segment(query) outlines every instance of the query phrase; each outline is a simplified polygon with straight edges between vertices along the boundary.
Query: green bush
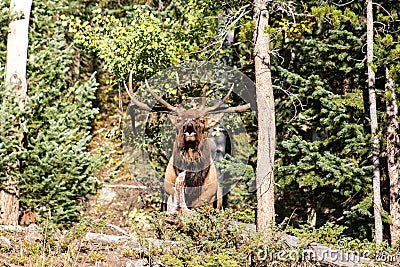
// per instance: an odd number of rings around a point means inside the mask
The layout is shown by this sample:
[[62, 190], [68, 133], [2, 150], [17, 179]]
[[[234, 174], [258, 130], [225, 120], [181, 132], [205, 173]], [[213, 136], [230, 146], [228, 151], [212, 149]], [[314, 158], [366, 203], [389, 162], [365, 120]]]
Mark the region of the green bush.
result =
[[240, 267], [240, 265], [234, 260], [229, 256], [224, 254], [215, 254], [211, 255], [207, 255], [204, 257], [198, 256], [196, 257], [192, 260], [188, 262], [187, 266], [190, 267]]
[[10, 89], [6, 90], [4, 84], [0, 81], [0, 99], [2, 99], [0, 106], [0, 184], [4, 183], [11, 177], [15, 177], [19, 179], [21, 175], [19, 169], [20, 168], [19, 159], [23, 154], [24, 150], [21, 146], [23, 132], [26, 130], [26, 123], [23, 119], [25, 111], [19, 107], [19, 98], [16, 96], [14, 91]]
[[262, 235], [251, 230], [245, 230], [246, 224], [241, 224], [233, 226], [232, 223], [238, 216], [231, 210], [217, 210], [205, 207], [201, 209], [197, 209], [196, 213], [177, 217], [176, 224], [169, 224], [164, 213], [154, 213], [150, 220], [153, 230], [158, 238], [165, 240], [171, 240], [175, 242], [174, 246], [167, 248], [163, 247], [154, 251], [149, 252], [150, 255], [156, 255], [167, 266], [195, 266], [245, 266], [249, 264], [249, 259], [256, 266], [262, 266], [268, 263], [270, 258], [265, 256], [268, 251], [277, 251], [283, 249], [283, 243], [277, 236], [268, 241]]
[[[387, 259], [393, 260], [398, 254], [398, 250], [389, 247], [387, 241], [380, 245], [364, 240], [352, 239], [344, 234], [346, 227], [331, 223], [327, 223], [319, 228], [304, 225], [299, 228], [289, 228], [284, 231], [285, 224], [273, 228], [274, 238], [268, 239], [261, 234], [245, 228], [246, 224], [240, 224], [233, 226], [232, 222], [238, 217], [237, 212], [230, 210], [221, 211], [208, 208], [197, 209], [195, 214], [178, 215], [173, 224], [169, 223], [165, 214], [155, 213], [151, 217], [151, 223], [158, 238], [175, 242], [172, 246], [166, 246], [148, 251], [148, 255], [154, 257], [154, 261], [160, 260], [166, 266], [214, 267], [233, 266], [268, 266], [272, 264], [279, 266], [314, 266], [313, 263], [303, 262], [301, 256], [304, 250], [308, 249], [309, 244], [315, 242], [323, 244], [330, 248], [350, 252], [366, 253], [370, 259], [377, 259], [386, 255]], [[285, 233], [298, 237], [297, 247], [288, 247], [281, 236]]]

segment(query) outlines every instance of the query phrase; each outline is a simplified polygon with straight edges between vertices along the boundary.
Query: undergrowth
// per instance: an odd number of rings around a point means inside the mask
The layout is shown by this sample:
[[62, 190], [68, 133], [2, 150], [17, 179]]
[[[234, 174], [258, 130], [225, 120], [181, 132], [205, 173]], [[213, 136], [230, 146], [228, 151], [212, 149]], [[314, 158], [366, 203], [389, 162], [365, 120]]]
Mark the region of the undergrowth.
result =
[[[210, 208], [202, 208], [191, 214], [180, 215], [173, 218], [166, 216], [165, 212], [156, 211], [150, 212], [140, 212], [140, 225], [137, 218], [132, 218], [132, 228], [123, 230], [115, 226], [108, 224], [106, 218], [102, 220], [83, 219], [72, 227], [62, 230], [55, 224], [48, 221], [38, 226], [29, 226], [25, 232], [18, 231], [14, 232], [0, 228], [0, 239], [7, 238], [12, 242], [9, 247], [0, 242], [0, 263], [9, 266], [125, 266], [129, 263], [133, 266], [175, 266], [189, 267], [272, 266], [315, 266], [316, 262], [311, 262], [302, 258], [303, 253], [314, 242], [321, 243], [332, 249], [339, 249], [343, 251], [357, 251], [362, 255], [366, 255], [371, 259], [383, 262], [392, 263], [400, 258], [399, 250], [388, 247], [387, 242], [380, 246], [367, 241], [348, 238], [343, 235], [344, 227], [329, 223], [319, 228], [304, 226], [296, 229], [283, 224], [277, 226], [272, 229], [272, 236], [268, 237], [255, 231], [253, 225], [238, 222], [237, 218], [244, 215], [232, 210], [217, 210]], [[88, 232], [128, 237], [125, 241], [108, 243], [86, 240], [85, 237]], [[289, 234], [298, 238], [297, 247], [289, 247], [283, 240], [283, 234]], [[30, 229], [37, 229], [34, 235], [28, 233]], [[140, 261], [142, 265], [133, 265]]]
[[[150, 216], [150, 221], [154, 233], [158, 239], [174, 241], [173, 246], [163, 246], [159, 249], [152, 249], [148, 254], [161, 261], [164, 266], [280, 266], [315, 266], [316, 262], [303, 257], [311, 244], [316, 242], [324, 245], [332, 251], [340, 251], [356, 255], [364, 255], [374, 261], [392, 263], [400, 258], [399, 251], [389, 247], [387, 242], [379, 246], [367, 240], [360, 240], [347, 237], [343, 234], [345, 228], [329, 222], [318, 229], [307, 225], [297, 229], [287, 226], [286, 221], [272, 229], [273, 237], [268, 237], [255, 231], [250, 225], [243, 223], [238, 223], [237, 219], [243, 216], [243, 212], [239, 212], [231, 210], [217, 210], [209, 208], [197, 209], [196, 213], [177, 217], [174, 225], [169, 224], [164, 213], [155, 213]], [[290, 247], [284, 242], [282, 237], [285, 233], [298, 238], [297, 247]]]

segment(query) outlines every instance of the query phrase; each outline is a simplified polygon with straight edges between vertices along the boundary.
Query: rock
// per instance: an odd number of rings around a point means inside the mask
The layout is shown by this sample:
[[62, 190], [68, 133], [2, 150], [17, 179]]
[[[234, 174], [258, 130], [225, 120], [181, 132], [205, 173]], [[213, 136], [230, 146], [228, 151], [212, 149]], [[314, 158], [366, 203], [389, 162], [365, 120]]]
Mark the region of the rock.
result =
[[101, 190], [98, 200], [99, 204], [102, 205], [107, 205], [113, 202], [117, 194], [116, 192], [107, 187], [103, 187]]
[[35, 224], [30, 224], [26, 229], [26, 234], [25, 239], [29, 242], [34, 242], [38, 240], [42, 239], [42, 235], [40, 234], [38, 226]]
[[7, 238], [3, 236], [0, 236], [0, 246], [8, 248], [12, 247], [11, 246], [11, 241]]
[[148, 266], [146, 261], [142, 259], [137, 259], [139, 260], [129, 260], [131, 261], [127, 262], [126, 267], [139, 267]]

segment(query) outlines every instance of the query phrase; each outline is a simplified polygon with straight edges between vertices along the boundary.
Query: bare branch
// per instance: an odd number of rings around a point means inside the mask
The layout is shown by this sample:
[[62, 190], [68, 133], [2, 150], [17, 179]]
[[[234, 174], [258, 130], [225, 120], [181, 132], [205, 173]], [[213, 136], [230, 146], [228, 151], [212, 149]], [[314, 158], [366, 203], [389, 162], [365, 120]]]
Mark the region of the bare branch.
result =
[[355, 1], [353, 0], [352, 0], [348, 2], [343, 4], [338, 4], [334, 2], [331, 2], [335, 5], [341, 7], [345, 6], [352, 3], [353, 2]]

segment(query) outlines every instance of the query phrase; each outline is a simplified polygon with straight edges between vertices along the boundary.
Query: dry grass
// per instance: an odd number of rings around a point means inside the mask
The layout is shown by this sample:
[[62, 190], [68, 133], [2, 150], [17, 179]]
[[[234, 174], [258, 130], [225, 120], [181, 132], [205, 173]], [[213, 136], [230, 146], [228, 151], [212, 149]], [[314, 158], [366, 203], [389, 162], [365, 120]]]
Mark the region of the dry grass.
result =
[[23, 228], [6, 229], [2, 228], [0, 230], [0, 266], [105, 266], [142, 266], [143, 264], [138, 265], [141, 255], [125, 244], [110, 244], [94, 243], [85, 239], [86, 232], [94, 232], [108, 234], [116, 234], [115, 229], [106, 226], [103, 221], [86, 220], [76, 225], [72, 228], [68, 230], [60, 230], [54, 227], [45, 224], [40, 227], [33, 225]]

